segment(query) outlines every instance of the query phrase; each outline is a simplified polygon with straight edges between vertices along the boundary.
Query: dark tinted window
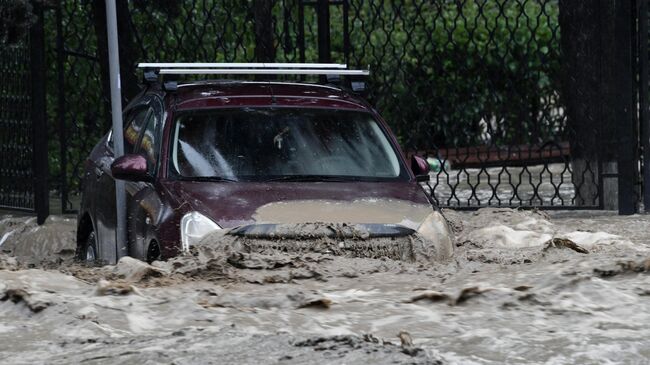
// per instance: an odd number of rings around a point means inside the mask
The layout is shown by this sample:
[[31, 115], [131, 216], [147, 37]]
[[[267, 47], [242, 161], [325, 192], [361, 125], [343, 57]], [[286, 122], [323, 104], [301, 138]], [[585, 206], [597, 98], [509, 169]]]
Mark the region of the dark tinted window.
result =
[[158, 157], [159, 145], [159, 141], [157, 134], [160, 121], [160, 116], [156, 112], [152, 112], [147, 116], [146, 127], [137, 152], [145, 156], [147, 160], [149, 172], [153, 174], [154, 172]]
[[368, 113], [339, 110], [278, 108], [274, 109], [251, 108], [247, 109], [223, 109], [181, 114], [176, 118], [171, 160], [172, 170], [185, 177], [223, 177], [240, 180], [261, 180], [275, 177], [298, 176], [332, 176], [355, 177], [373, 180], [382, 179], [402, 179], [407, 177], [391, 144], [378, 123]]
[[124, 149], [125, 154], [129, 154], [134, 152], [134, 149], [146, 121], [146, 117], [149, 110], [148, 108], [144, 108], [135, 110], [129, 114], [129, 119], [127, 122], [127, 126], [124, 132]]

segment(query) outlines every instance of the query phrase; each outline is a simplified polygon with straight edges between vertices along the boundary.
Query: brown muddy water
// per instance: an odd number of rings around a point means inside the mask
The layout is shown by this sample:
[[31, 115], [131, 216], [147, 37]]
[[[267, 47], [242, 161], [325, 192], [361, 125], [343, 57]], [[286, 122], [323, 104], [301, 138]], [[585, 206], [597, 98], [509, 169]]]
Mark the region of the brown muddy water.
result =
[[[648, 245], [650, 216], [621, 217], [604, 212], [542, 212], [486, 209], [473, 213], [445, 212], [455, 232], [455, 248], [452, 259], [393, 260], [375, 255], [350, 255], [331, 249], [331, 241], [319, 249], [317, 244], [301, 246], [301, 251], [249, 250], [247, 246], [216, 235], [203, 241], [186, 256], [149, 265], [127, 258], [115, 266], [92, 268], [72, 263], [75, 221], [52, 216], [41, 228], [30, 218], [0, 216], [0, 359], [3, 364], [37, 363], [184, 364], [210, 363], [279, 364], [319, 363], [512, 364], [647, 364], [650, 360], [650, 252]], [[339, 242], [340, 248], [360, 242]]]

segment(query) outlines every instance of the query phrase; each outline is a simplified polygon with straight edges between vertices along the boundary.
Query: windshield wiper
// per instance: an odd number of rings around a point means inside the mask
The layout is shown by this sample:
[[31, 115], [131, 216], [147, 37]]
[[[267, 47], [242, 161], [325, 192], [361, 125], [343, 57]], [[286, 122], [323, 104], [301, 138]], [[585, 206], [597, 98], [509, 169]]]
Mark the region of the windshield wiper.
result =
[[343, 176], [321, 175], [288, 175], [284, 176], [280, 176], [264, 180], [266, 182], [278, 181], [301, 182], [340, 182], [361, 181], [361, 179], [357, 177]]

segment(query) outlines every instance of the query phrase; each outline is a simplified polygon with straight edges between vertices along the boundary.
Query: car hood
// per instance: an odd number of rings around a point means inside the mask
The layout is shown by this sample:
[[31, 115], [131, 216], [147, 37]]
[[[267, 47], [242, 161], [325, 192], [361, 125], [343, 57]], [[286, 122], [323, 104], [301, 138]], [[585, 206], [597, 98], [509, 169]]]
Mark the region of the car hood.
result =
[[317, 222], [340, 223], [368, 223], [399, 224], [415, 230], [433, 210], [422, 189], [417, 183], [407, 182], [277, 182], [264, 183], [244, 182], [202, 182], [170, 181], [164, 183], [168, 191], [183, 204], [189, 204], [191, 210], [195, 210], [209, 217], [223, 228], [227, 228], [256, 223], [308, 223]]

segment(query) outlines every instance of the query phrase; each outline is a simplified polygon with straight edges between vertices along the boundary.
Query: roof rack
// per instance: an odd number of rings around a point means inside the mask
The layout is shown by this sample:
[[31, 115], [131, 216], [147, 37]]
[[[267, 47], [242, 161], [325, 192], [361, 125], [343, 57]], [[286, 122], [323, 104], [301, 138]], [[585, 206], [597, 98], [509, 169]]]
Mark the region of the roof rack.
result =
[[[346, 64], [330, 63], [139, 63], [138, 68], [144, 69], [144, 78], [147, 83], [157, 83], [159, 75], [205, 75], [314, 75], [325, 76], [328, 83], [341, 83], [341, 76], [369, 76], [369, 70], [348, 70]], [[361, 93], [365, 91], [365, 82], [350, 80], [350, 88], [355, 92]], [[166, 82], [162, 81], [163, 88], [170, 91], [176, 89], [176, 82]]]
[[165, 68], [241, 68], [251, 69], [253, 68], [272, 69], [278, 68], [299, 69], [347, 69], [347, 64], [325, 63], [139, 63], [138, 68], [156, 68], [160, 69]]
[[348, 70], [346, 64], [323, 63], [212, 63], [141, 63], [137, 66], [146, 70], [153, 70], [156, 74], [165, 75], [181, 75], [185, 74], [206, 75], [233, 75], [237, 74], [260, 75], [336, 75], [359, 76], [365, 76], [369, 75], [369, 70]]
[[233, 75], [237, 74], [256, 75], [348, 75], [365, 76], [369, 75], [369, 71], [365, 70], [344, 70], [322, 69], [237, 69], [232, 68], [228, 69], [160, 69], [158, 74], [165, 75], [181, 75], [185, 74], [206, 75]]

